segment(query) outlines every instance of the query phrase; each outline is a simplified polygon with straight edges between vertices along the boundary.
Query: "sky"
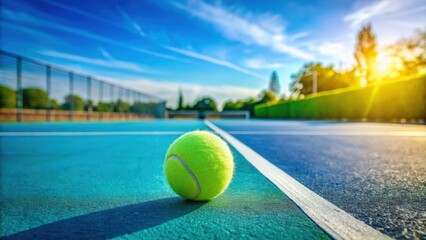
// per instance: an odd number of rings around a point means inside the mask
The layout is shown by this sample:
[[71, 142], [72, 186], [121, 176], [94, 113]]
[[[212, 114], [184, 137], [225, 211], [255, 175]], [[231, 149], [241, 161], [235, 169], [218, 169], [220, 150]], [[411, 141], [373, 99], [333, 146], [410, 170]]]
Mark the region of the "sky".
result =
[[176, 106], [179, 88], [183, 90], [185, 102], [191, 104], [197, 99], [204, 96], [212, 96], [221, 104], [228, 99], [239, 99], [258, 96], [261, 91], [267, 88], [272, 70], [278, 72], [283, 93], [287, 94], [291, 75], [306, 63], [314, 61], [333, 65], [338, 69], [350, 68], [354, 64], [353, 51], [357, 32], [365, 23], [371, 23], [381, 48], [400, 39], [411, 36], [415, 30], [426, 26], [426, 0], [361, 0], [259, 1], [211, 1], [191, 0], [187, 1], [129, 0], [16, 0], [12, 1], [2, 0], [1, 5], [1, 49], [21, 55], [44, 61], [101, 78], [166, 99], [170, 108]]

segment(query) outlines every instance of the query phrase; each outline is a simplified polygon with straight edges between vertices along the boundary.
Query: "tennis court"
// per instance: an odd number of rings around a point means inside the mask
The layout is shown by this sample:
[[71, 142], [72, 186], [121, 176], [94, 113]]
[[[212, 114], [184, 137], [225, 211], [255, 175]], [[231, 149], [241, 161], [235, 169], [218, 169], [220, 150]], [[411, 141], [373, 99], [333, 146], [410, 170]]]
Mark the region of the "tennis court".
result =
[[[393, 232], [385, 227], [387, 223], [377, 211], [400, 209], [417, 212], [416, 216], [400, 215], [407, 217], [398, 219], [390, 214], [388, 220], [407, 229], [407, 234], [424, 237], [425, 209], [425, 160], [426, 127], [407, 125], [319, 122], [242, 120], [190, 121], [154, 120], [140, 122], [54, 123], [0, 124], [1, 162], [1, 219], [0, 234], [1, 238], [22, 239], [72, 238], [85, 235], [88, 239], [125, 238], [159, 239], [164, 238], [218, 238], [321, 239], [371, 236], [377, 238], [387, 238], [373, 227], [392, 237], [400, 237], [401, 231]], [[181, 134], [197, 129], [214, 131], [228, 141], [235, 157], [236, 171], [230, 186], [224, 194], [210, 202], [194, 202], [182, 200], [168, 186], [163, 173], [164, 156], [169, 145]], [[409, 183], [403, 189], [400, 183]], [[397, 173], [394, 166], [402, 167]]]

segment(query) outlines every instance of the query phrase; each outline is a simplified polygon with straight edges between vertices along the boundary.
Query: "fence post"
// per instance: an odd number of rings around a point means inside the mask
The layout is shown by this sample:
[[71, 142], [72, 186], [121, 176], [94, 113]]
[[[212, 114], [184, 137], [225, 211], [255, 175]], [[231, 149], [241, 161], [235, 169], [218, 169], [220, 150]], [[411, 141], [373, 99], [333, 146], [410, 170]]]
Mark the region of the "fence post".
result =
[[121, 113], [119, 108], [120, 106], [118, 105], [119, 101], [122, 105], [123, 98], [122, 100], [123, 92], [122, 93], [123, 89], [121, 87], [117, 87], [118, 91], [117, 109], [118, 116], [119, 120], [123, 120], [121, 119], [122, 115], [122, 111]]
[[70, 101], [69, 118], [70, 122], [71, 121], [73, 120], [74, 108], [74, 104], [73, 87], [73, 79], [74, 77], [72, 72], [69, 72], [69, 89], [70, 95], [69, 93]]
[[[99, 100], [98, 107], [100, 102], [101, 103], [102, 103], [103, 97], [103, 83], [102, 81], [98, 81], [99, 83]], [[100, 119], [103, 120], [103, 111], [99, 111], [98, 109], [100, 115]]]
[[46, 120], [49, 121], [51, 120], [51, 102], [50, 98], [51, 86], [51, 67], [50, 65], [46, 65], [46, 82], [47, 100], [47, 105]]
[[110, 114], [110, 120], [114, 119], [113, 118], [114, 104], [114, 86], [110, 84], [110, 97], [111, 101]]
[[87, 78], [87, 102], [88, 100], [87, 105], [88, 105], [87, 108], [87, 120], [91, 120], [92, 118], [92, 114], [93, 110], [92, 107], [91, 90], [91, 79], [89, 75]]
[[130, 92], [131, 93], [129, 89], [126, 89], [126, 94], [127, 92], [126, 96], [128, 103], [128, 111], [126, 115], [126, 119], [128, 120], [130, 119], [131, 107], [132, 107], [131, 104], [131, 99], [130, 94], [131, 96]]
[[23, 105], [22, 86], [22, 60], [21, 56], [16, 58], [17, 62], [16, 72], [17, 76], [17, 91], [16, 102], [17, 112], [16, 119], [17, 117], [17, 122], [21, 122], [22, 120], [22, 109]]

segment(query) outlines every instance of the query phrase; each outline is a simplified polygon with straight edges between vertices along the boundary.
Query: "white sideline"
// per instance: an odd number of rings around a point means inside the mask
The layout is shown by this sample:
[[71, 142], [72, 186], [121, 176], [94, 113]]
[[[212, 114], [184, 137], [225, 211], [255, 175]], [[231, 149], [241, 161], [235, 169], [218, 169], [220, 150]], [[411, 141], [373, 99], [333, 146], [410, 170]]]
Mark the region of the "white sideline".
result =
[[223, 138], [245, 157], [249, 162], [282, 191], [297, 205], [319, 226], [326, 232], [335, 239], [392, 239], [369, 226], [361, 221], [356, 219], [348, 213], [334, 205], [315, 193], [274, 165], [250, 148], [223, 130], [216, 126], [208, 120], [204, 120], [204, 123]]
[[282, 135], [287, 136], [285, 135], [292, 136], [290, 135], [299, 136], [396, 136], [419, 137], [426, 137], [426, 132], [414, 131], [229, 131], [230, 134], [235, 135]]
[[0, 132], [0, 136], [15, 137], [22, 137], [43, 136], [106, 136], [129, 135], [180, 135], [186, 132], [182, 131], [118, 131], [116, 132]]

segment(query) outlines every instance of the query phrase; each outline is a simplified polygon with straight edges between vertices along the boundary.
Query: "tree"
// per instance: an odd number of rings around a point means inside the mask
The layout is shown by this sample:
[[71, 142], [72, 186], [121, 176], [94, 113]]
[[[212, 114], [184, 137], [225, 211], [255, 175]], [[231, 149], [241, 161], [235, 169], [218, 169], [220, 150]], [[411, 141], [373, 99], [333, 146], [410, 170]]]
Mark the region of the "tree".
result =
[[276, 94], [274, 92], [270, 91], [263, 91], [261, 94], [260, 100], [256, 102], [256, 106], [258, 104], [270, 103], [278, 101], [277, 100]]
[[217, 105], [214, 99], [210, 97], [203, 97], [196, 102], [193, 107], [194, 110], [205, 111], [210, 110], [214, 111], [218, 111], [217, 106]]
[[387, 47], [386, 49], [389, 53], [390, 57], [395, 61], [397, 66], [391, 66], [395, 69], [397, 69], [399, 75], [403, 76], [421, 73], [426, 72], [426, 26], [425, 29], [421, 29], [416, 32], [414, 36], [404, 39], [400, 40], [394, 44]]
[[225, 101], [224, 105], [223, 110], [240, 110], [242, 108], [243, 104], [243, 102], [241, 101], [235, 101], [235, 102], [231, 100], [227, 100], [229, 101]]
[[120, 99], [119, 99], [114, 106], [114, 112], [130, 112], [130, 107], [129, 103], [125, 102]]
[[178, 101], [177, 110], [183, 110], [184, 108], [183, 103], [184, 105], [183, 100], [184, 100], [183, 97], [183, 93], [181, 87], [179, 90], [179, 94]]
[[0, 108], [16, 108], [16, 91], [8, 87], [4, 86], [0, 86]]
[[62, 104], [62, 109], [65, 110], [83, 111], [85, 108], [85, 102], [81, 97], [76, 95], [68, 94], [69, 95], [65, 96], [65, 101], [63, 105]]
[[257, 103], [257, 100], [253, 98], [248, 98], [250, 99], [245, 100], [242, 105], [241, 110], [245, 110], [250, 112], [250, 116], [253, 116], [254, 112], [254, 108]]
[[291, 75], [292, 80], [289, 86], [290, 91], [292, 94], [297, 96], [302, 95], [308, 95], [313, 93], [313, 72], [316, 72], [317, 78], [317, 92], [326, 91], [341, 88], [352, 86], [358, 84], [353, 80], [355, 79], [354, 70], [339, 72], [335, 71], [332, 66], [323, 66], [322, 63], [308, 63], [303, 66], [298, 72]]
[[60, 108], [59, 104], [58, 103], [55, 99], [50, 99], [50, 108], [53, 110], [59, 110]]
[[111, 110], [111, 108], [112, 104], [108, 102], [99, 102], [96, 106], [95, 108], [94, 106], [94, 110], [98, 112], [110, 112]]
[[372, 31], [371, 24], [367, 24], [359, 32], [357, 37], [357, 41], [354, 54], [357, 64], [356, 68], [359, 75], [361, 79], [361, 85], [364, 86], [370, 82], [374, 80], [374, 73], [376, 66], [376, 62], [377, 52], [376, 48], [377, 46], [376, 37]]
[[277, 95], [279, 95], [280, 91], [280, 85], [278, 75], [276, 71], [273, 71], [271, 75], [269, 86], [269, 91], [273, 92]]
[[29, 109], [47, 109], [48, 103], [47, 105], [48, 96], [47, 92], [41, 89], [37, 88], [27, 88], [22, 90], [23, 98], [23, 107]]

